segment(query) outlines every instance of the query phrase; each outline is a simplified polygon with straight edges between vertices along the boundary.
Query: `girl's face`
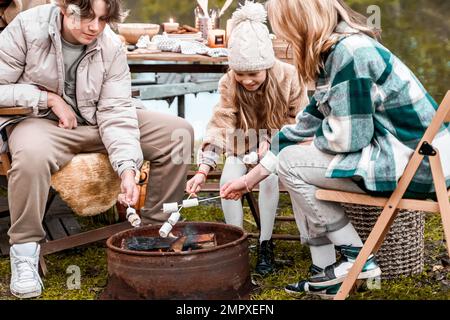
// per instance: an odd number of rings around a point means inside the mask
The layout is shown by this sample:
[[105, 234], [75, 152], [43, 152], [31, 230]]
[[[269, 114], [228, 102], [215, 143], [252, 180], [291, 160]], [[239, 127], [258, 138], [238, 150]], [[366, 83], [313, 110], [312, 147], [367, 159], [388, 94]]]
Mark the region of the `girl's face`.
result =
[[235, 78], [238, 83], [243, 86], [246, 90], [250, 91], [254, 91], [258, 90], [265, 81], [267, 77], [267, 70], [262, 70], [262, 71], [240, 72], [235, 72]]

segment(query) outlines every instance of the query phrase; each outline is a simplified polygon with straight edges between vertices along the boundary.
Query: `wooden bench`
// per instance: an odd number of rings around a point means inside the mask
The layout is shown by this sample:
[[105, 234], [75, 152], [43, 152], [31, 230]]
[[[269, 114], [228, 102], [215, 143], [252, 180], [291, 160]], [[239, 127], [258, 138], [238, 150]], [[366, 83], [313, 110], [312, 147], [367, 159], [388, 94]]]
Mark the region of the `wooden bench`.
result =
[[[217, 170], [215, 171], [211, 171], [208, 175], [208, 180], [202, 188], [201, 192], [220, 192], [220, 179], [222, 172]], [[257, 200], [253, 192], [244, 195], [243, 201], [246, 200], [256, 224], [259, 231], [261, 230], [260, 217], [260, 212]], [[282, 234], [273, 234], [271, 239], [281, 240], [296, 241], [300, 241], [300, 237], [298, 235]], [[276, 216], [275, 220], [279, 222], [295, 222], [294, 216]], [[279, 187], [280, 192], [287, 193], [287, 189], [280, 183]], [[248, 233], [249, 236], [253, 238], [258, 238], [260, 234], [256, 233]], [[195, 171], [188, 171], [188, 179], [192, 178], [195, 174]], [[256, 187], [253, 191], [258, 192], [260, 187]]]

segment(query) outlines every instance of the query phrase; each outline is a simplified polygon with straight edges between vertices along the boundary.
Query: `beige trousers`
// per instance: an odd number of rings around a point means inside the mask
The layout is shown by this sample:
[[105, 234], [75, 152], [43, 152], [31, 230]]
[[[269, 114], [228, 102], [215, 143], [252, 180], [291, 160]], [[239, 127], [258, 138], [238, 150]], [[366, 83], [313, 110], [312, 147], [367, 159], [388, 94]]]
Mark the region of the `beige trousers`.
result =
[[[59, 128], [56, 121], [45, 119], [30, 118], [21, 122], [10, 130], [8, 140], [12, 161], [12, 167], [8, 174], [8, 197], [11, 219], [11, 227], [8, 232], [11, 244], [17, 244], [29, 242], [39, 242], [46, 236], [42, 224], [51, 181], [51, 175], [68, 163], [77, 153], [106, 152], [96, 126], [81, 126], [73, 130], [67, 130]], [[194, 134], [191, 125], [184, 119], [151, 111], [137, 110], [141, 138], [141, 146], [145, 160], [151, 161], [151, 168], [147, 196], [142, 214], [144, 224], [155, 224], [164, 222], [168, 219], [168, 215], [164, 214], [161, 209], [164, 202], [178, 202], [183, 198], [188, 166], [190, 160]]]

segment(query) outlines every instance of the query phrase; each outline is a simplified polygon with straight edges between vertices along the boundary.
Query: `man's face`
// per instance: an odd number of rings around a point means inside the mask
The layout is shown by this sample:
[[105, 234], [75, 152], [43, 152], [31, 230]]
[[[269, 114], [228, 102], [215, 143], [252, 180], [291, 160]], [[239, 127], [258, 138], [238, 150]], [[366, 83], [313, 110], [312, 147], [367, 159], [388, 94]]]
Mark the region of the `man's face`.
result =
[[64, 39], [70, 43], [88, 45], [92, 43], [103, 31], [107, 23], [107, 16], [106, 18], [107, 10], [106, 3], [102, 0], [93, 0], [92, 7], [94, 15], [93, 17], [80, 17], [76, 14], [68, 14], [70, 13], [62, 9], [63, 19], [63, 32], [62, 32]]
[[254, 91], [258, 90], [265, 81], [267, 76], [267, 71], [265, 70], [261, 70], [263, 71], [241, 72], [235, 72], [235, 77], [237, 82], [241, 84], [246, 90], [250, 91]]

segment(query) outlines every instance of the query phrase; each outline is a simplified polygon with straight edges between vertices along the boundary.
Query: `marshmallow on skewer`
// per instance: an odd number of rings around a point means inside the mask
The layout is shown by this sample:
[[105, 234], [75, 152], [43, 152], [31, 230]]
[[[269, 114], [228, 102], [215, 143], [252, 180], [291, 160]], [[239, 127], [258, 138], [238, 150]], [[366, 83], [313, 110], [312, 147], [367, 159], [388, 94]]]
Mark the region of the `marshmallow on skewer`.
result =
[[195, 199], [184, 200], [183, 203], [182, 207], [185, 208], [195, 207], [199, 205], [199, 201], [197, 198]]
[[178, 203], [174, 202], [176, 203], [164, 203], [163, 206], [163, 212], [166, 213], [172, 213], [178, 211]]
[[160, 237], [165, 238], [167, 238], [172, 230], [173, 228], [173, 227], [169, 222], [165, 222], [161, 228], [160, 227], [159, 233]]
[[244, 163], [249, 165], [253, 165], [258, 163], [258, 154], [255, 152], [251, 152], [251, 153], [246, 155], [243, 157], [243, 161]]
[[173, 212], [171, 216], [169, 217], [168, 221], [172, 226], [176, 226], [175, 225], [179, 220], [181, 216], [180, 212], [178, 210], [177, 212]]
[[126, 211], [126, 218], [130, 223], [133, 227], [139, 227], [141, 224], [141, 220], [135, 209], [131, 207], [128, 207]]

